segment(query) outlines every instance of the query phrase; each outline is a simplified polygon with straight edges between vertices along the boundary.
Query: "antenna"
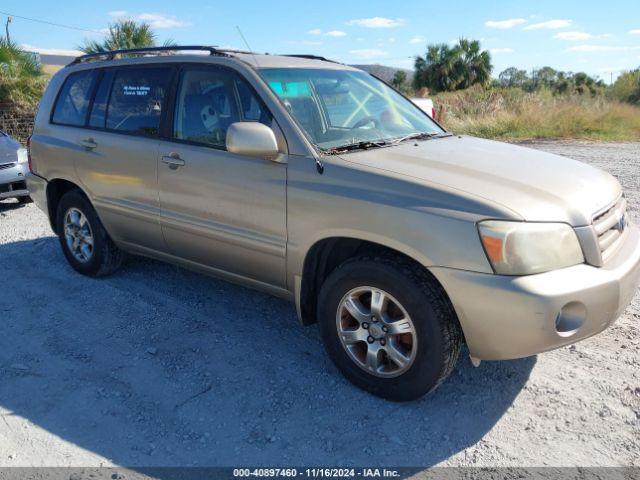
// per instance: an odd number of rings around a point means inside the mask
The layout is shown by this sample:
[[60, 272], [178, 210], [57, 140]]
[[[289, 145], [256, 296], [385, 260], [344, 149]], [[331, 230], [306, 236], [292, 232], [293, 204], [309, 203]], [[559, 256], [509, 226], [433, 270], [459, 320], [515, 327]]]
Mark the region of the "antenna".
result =
[[253, 57], [256, 64], [256, 66], [260, 66], [254, 52], [248, 43], [239, 26], [237, 25], [236, 24], [236, 28], [247, 49], [251, 54]]

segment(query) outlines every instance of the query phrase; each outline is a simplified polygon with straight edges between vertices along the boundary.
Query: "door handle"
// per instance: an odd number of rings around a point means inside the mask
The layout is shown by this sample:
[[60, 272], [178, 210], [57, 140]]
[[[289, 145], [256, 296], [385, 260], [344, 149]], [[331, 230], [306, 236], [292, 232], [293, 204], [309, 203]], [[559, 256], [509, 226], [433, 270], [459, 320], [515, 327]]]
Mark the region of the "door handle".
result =
[[83, 147], [88, 150], [92, 150], [96, 148], [98, 146], [96, 142], [95, 142], [93, 138], [86, 138], [79, 141], [79, 144]]
[[185, 161], [182, 159], [180, 157], [177, 153], [172, 153], [166, 156], [162, 156], [162, 162], [166, 164], [172, 169], [176, 169], [181, 166], [185, 166]]

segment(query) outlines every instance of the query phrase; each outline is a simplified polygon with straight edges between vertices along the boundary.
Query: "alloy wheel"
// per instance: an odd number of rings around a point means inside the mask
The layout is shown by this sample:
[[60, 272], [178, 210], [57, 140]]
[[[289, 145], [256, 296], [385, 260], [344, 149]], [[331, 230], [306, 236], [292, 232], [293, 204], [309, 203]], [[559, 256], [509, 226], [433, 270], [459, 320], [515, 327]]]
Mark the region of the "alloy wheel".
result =
[[87, 263], [91, 258], [93, 254], [94, 244], [94, 239], [91, 227], [86, 217], [79, 209], [72, 207], [66, 213], [64, 219], [64, 233], [67, 246], [70, 252], [78, 262]]
[[417, 349], [417, 335], [415, 327], [409, 315], [400, 302], [387, 292], [376, 287], [363, 286], [352, 289], [344, 296], [339, 304], [336, 317], [337, 332], [343, 347], [353, 361], [361, 368], [373, 375], [380, 377], [396, 377], [407, 371], [415, 360]]

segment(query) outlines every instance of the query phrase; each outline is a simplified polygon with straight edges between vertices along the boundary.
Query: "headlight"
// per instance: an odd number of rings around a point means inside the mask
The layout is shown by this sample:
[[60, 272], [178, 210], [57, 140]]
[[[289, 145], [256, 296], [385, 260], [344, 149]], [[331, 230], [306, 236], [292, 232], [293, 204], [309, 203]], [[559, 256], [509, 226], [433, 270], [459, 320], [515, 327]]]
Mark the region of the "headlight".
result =
[[544, 272], [583, 263], [584, 259], [577, 237], [572, 227], [562, 223], [531, 223], [511, 221], [491, 221], [479, 222], [478, 227], [480, 235], [486, 254], [496, 273], [508, 275], [524, 275]]
[[20, 147], [17, 151], [17, 156], [19, 165], [20, 164], [24, 164], [28, 163], [28, 153], [26, 148]]

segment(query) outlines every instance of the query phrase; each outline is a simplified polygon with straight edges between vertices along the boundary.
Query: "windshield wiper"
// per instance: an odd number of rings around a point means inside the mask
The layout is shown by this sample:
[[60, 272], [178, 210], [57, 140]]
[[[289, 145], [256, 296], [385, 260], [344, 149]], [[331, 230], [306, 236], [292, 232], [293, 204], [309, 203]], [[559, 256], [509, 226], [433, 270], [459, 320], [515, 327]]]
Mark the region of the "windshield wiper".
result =
[[336, 154], [347, 151], [360, 150], [366, 150], [372, 148], [379, 148], [393, 145], [392, 143], [384, 141], [379, 141], [363, 140], [330, 148], [324, 150], [324, 153], [329, 155]]
[[404, 141], [412, 139], [422, 139], [439, 138], [453, 136], [449, 133], [427, 132], [414, 132], [414, 133], [398, 138], [391, 140], [364, 140], [325, 149], [323, 149], [323, 153], [330, 155], [337, 154], [343, 152], [357, 150], [366, 150], [372, 148], [378, 148], [394, 146]]
[[404, 141], [414, 139], [427, 139], [442, 136], [449, 136], [449, 134], [443, 134], [436, 132], [416, 132], [396, 139], [391, 142], [392, 145], [396, 145]]

